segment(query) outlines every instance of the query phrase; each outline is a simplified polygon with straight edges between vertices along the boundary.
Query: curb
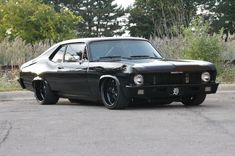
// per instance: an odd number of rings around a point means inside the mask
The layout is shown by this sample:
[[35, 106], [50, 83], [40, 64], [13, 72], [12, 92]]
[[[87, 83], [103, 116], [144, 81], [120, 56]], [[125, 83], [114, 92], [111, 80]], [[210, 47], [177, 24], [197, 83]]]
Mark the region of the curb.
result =
[[219, 84], [218, 91], [235, 91], [235, 84]]
[[15, 100], [13, 101], [18, 100], [23, 100], [21, 99], [25, 100], [29, 100], [34, 99], [34, 95], [33, 92], [27, 91], [13, 91], [11, 92], [0, 92], [0, 101], [10, 101]]

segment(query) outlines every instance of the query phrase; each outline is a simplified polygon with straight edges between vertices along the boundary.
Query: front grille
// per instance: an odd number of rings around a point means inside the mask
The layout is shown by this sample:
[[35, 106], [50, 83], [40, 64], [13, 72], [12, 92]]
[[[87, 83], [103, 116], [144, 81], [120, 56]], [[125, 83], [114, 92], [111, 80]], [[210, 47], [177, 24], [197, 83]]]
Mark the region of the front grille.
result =
[[200, 84], [201, 82], [201, 73], [156, 73], [152, 74], [145, 74], [144, 77], [144, 81], [145, 85], [159, 85], [176, 84]]

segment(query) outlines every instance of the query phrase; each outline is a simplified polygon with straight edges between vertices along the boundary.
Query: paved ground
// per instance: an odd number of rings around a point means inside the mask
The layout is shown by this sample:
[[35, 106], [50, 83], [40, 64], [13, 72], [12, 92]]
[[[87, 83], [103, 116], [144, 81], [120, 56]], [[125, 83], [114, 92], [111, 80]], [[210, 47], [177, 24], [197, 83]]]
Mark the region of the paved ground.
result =
[[199, 107], [187, 108], [179, 103], [174, 103], [168, 106], [162, 106], [144, 105], [132, 106], [126, 110], [109, 110], [102, 106], [92, 105], [71, 104], [66, 100], [62, 100], [56, 105], [46, 106], [38, 105], [30, 92], [0, 93], [0, 156], [100, 156], [162, 156], [166, 155], [183, 156], [205, 156], [209, 155], [214, 156], [218, 155], [235, 156], [235, 90], [225, 89], [214, 95], [209, 95], [203, 105]]

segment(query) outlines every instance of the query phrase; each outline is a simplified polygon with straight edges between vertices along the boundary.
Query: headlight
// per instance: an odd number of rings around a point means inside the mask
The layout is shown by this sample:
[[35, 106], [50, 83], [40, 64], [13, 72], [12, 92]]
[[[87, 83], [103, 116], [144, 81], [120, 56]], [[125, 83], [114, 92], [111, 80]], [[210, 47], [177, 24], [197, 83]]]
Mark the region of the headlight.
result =
[[143, 85], [144, 81], [143, 76], [140, 74], [136, 75], [134, 77], [134, 83], [137, 85]]
[[211, 81], [210, 80], [210, 73], [208, 72], [203, 72], [201, 76], [202, 81], [207, 82]]

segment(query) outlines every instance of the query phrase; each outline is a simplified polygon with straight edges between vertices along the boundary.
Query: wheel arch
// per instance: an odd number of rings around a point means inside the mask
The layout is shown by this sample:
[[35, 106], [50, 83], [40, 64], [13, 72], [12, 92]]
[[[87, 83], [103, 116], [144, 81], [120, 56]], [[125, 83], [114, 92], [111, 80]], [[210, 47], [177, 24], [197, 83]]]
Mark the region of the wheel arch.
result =
[[99, 80], [99, 91], [101, 87], [101, 84], [106, 80], [110, 78], [115, 80], [116, 81], [118, 85], [120, 85], [120, 81], [119, 80], [116, 76], [110, 75], [102, 75]]
[[35, 77], [32, 81], [32, 86], [35, 90], [36, 85], [40, 82], [44, 80], [40, 77], [39, 76]]
[[32, 82], [32, 85], [35, 90], [35, 86], [39, 83], [43, 81], [43, 82], [47, 84], [50, 89], [50, 86], [48, 82], [46, 80], [39, 76], [38, 76], [34, 78]]

